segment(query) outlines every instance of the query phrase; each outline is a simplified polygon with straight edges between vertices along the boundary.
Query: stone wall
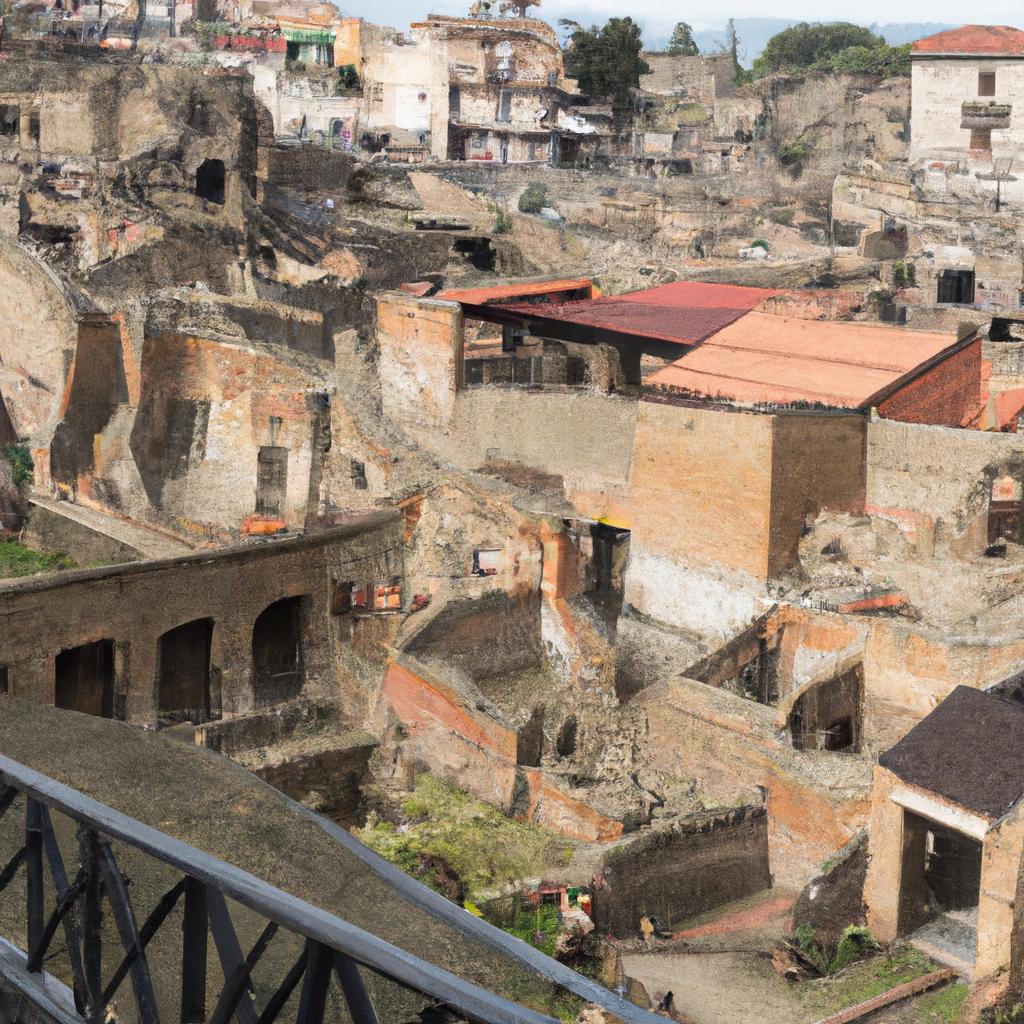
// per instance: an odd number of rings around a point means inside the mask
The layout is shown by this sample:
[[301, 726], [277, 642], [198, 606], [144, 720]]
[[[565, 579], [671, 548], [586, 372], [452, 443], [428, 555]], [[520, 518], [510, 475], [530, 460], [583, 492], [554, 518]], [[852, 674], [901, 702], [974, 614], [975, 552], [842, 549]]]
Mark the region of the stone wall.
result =
[[1024, 466], [1024, 439], [1019, 435], [954, 429], [878, 420], [868, 425], [866, 511], [871, 515], [893, 521], [921, 554], [948, 553], [981, 554], [987, 541], [986, 525], [991, 485], [999, 467]]
[[358, 658], [380, 659], [378, 644], [366, 641], [376, 616], [332, 615], [333, 589], [351, 580], [371, 582], [402, 575], [401, 522], [395, 514], [381, 513], [355, 525], [336, 528], [317, 535], [242, 546], [170, 560], [75, 572], [0, 585], [0, 613], [5, 625], [0, 641], [0, 663], [8, 667], [11, 695], [50, 704], [55, 702], [55, 659], [59, 652], [105, 639], [113, 644], [114, 715], [143, 724], [156, 721], [159, 637], [180, 624], [207, 618], [213, 621], [209, 676], [213, 710], [231, 714], [250, 710], [262, 700], [254, 685], [254, 625], [263, 610], [281, 599], [299, 598], [303, 675], [302, 695], [339, 701], [353, 720], [362, 720], [369, 700], [358, 671]]
[[595, 923], [617, 938], [629, 939], [638, 934], [641, 915], [656, 916], [663, 928], [671, 928], [719, 906], [770, 888], [773, 880], [769, 871], [767, 813], [763, 806], [747, 806], [732, 810], [694, 815], [607, 852], [595, 880], [593, 903]]
[[653, 764], [677, 777], [697, 779], [698, 790], [722, 804], [757, 802], [763, 795], [768, 809], [768, 830], [771, 870], [777, 882], [802, 886], [818, 872], [821, 864], [850, 840], [866, 823], [869, 804], [870, 766], [860, 757], [839, 753], [794, 750], [786, 731], [778, 727], [776, 710], [694, 680], [678, 678], [649, 688], [632, 699], [642, 706], [647, 717], [649, 752]]

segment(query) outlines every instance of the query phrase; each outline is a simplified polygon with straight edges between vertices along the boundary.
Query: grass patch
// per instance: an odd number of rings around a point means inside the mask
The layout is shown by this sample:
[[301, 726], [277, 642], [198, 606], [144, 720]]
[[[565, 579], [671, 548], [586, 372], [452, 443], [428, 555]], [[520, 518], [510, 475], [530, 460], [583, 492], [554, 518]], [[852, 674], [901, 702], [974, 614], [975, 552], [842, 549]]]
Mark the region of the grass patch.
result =
[[927, 993], [918, 1000], [915, 1006], [916, 1018], [923, 1024], [957, 1024], [964, 1009], [969, 992], [969, 986], [964, 983], [957, 983], [932, 993]]
[[868, 1000], [906, 982], [916, 979], [937, 969], [937, 965], [929, 958], [911, 947], [902, 947], [891, 954], [884, 954], [854, 963], [834, 976], [803, 983], [809, 1007], [824, 1016]]
[[41, 553], [33, 551], [13, 540], [0, 541], [0, 579], [30, 576], [42, 573], [53, 573], [77, 567], [65, 552]]
[[385, 821], [372, 822], [356, 833], [361, 840], [387, 859], [415, 876], [423, 855], [439, 857], [451, 867], [465, 885], [468, 897], [472, 898], [510, 883], [543, 876], [548, 868], [567, 865], [573, 850], [572, 845], [537, 826], [512, 820], [496, 808], [477, 799], [428, 773], [417, 777], [414, 793], [405, 801], [402, 810], [405, 821], [400, 827]]

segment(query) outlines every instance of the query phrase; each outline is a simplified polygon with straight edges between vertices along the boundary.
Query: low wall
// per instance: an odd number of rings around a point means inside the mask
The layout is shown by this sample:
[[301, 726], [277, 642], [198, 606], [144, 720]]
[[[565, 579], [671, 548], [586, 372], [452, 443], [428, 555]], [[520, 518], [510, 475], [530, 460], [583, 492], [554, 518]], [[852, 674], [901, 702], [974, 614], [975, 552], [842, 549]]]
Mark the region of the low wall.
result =
[[76, 520], [58, 514], [39, 505], [32, 504], [22, 538], [25, 545], [38, 551], [63, 551], [77, 564], [87, 564], [101, 562], [121, 562], [138, 560], [143, 554], [125, 542], [92, 529]]
[[593, 906], [596, 925], [619, 939], [636, 936], [642, 915], [656, 916], [663, 927], [670, 928], [730, 901], [770, 888], [773, 881], [769, 870], [767, 813], [764, 807], [747, 806], [732, 810], [691, 816], [665, 830], [658, 831], [607, 852], [595, 881]]
[[277, 757], [273, 751], [269, 752], [271, 763], [255, 764], [248, 760], [243, 761], [255, 775], [292, 798], [316, 810], [347, 828], [362, 826], [364, 822], [364, 802], [361, 787], [369, 773], [369, 761], [378, 745], [376, 738], [368, 733], [357, 732], [325, 737], [310, 750], [283, 751]]

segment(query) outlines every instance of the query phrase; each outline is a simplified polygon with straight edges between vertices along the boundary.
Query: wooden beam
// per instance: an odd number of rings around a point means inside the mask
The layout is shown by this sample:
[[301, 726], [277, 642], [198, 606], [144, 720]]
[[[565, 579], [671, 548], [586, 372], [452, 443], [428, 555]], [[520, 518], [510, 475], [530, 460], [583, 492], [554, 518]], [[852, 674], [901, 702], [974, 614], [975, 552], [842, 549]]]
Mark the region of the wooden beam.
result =
[[225, 979], [225, 985], [209, 1024], [227, 1024], [235, 1013], [239, 1000], [244, 996], [249, 985], [252, 971], [278, 930], [276, 923], [270, 921], [244, 961], [231, 977]]
[[956, 971], [948, 969], [942, 969], [898, 986], [880, 995], [819, 1020], [816, 1024], [851, 1024], [880, 1009], [929, 990], [945, 983], [957, 977]]
[[[221, 963], [225, 979], [230, 979], [244, 969], [244, 961], [239, 943], [223, 893], [209, 886], [207, 893], [207, 903], [210, 927]], [[250, 991], [245, 991], [234, 1007], [234, 1015], [239, 1024], [257, 1024], [257, 1015]]]
[[[97, 842], [98, 866], [124, 950], [128, 953], [137, 948], [139, 952], [132, 962], [130, 968], [137, 1007], [139, 1024], [159, 1024], [159, 1012], [146, 958], [127, 885], [114, 857], [109, 841], [102, 838]], [[106, 992], [103, 1001], [107, 1001]]]
[[138, 932], [138, 940], [128, 949], [124, 958], [104, 991], [103, 998], [104, 1003], [108, 1004], [138, 957], [142, 955], [154, 936], [171, 912], [184, 891], [186, 883], [183, 879], [170, 889], [160, 900]]

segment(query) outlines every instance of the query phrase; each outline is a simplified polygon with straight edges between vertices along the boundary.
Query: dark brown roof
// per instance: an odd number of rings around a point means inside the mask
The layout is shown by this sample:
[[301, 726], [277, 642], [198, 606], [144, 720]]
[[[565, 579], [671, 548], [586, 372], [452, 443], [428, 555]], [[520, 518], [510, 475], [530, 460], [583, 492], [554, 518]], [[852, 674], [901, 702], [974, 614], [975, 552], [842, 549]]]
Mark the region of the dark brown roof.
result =
[[880, 758], [878, 763], [907, 783], [946, 798], [969, 810], [990, 818], [998, 818], [1005, 814], [1024, 793], [1024, 707], [970, 687], [958, 686], [941, 704]]

